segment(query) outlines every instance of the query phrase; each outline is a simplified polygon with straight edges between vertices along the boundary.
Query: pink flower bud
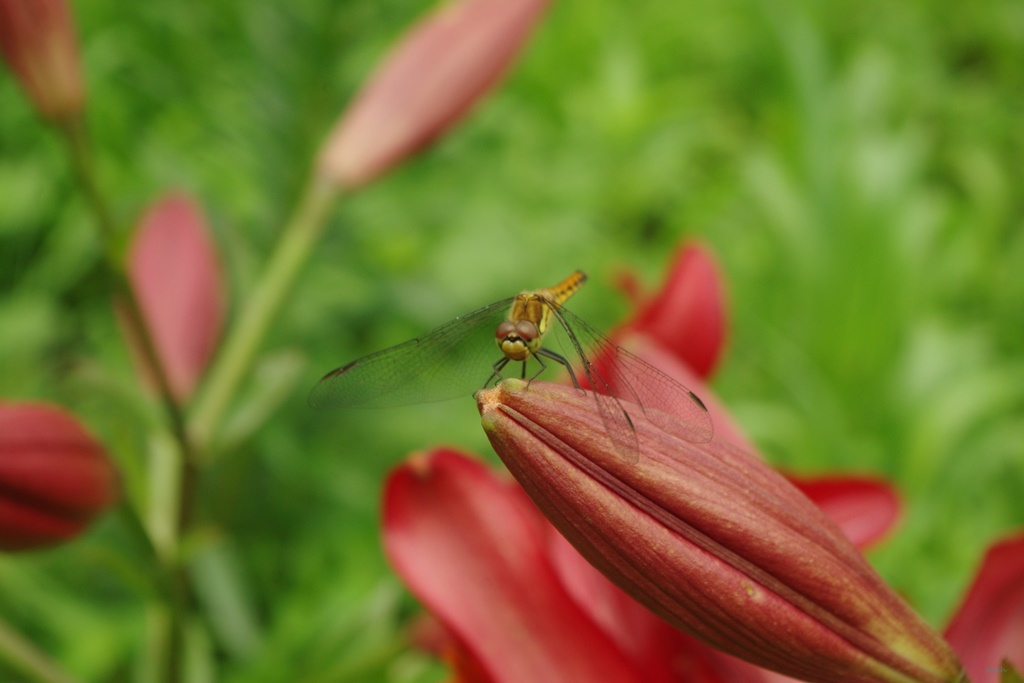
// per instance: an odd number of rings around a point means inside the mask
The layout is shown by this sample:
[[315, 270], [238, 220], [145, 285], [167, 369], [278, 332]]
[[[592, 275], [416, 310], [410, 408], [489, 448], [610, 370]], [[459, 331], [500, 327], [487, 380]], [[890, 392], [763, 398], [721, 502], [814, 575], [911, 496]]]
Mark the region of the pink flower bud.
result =
[[97, 515], [115, 502], [118, 491], [116, 473], [103, 447], [67, 412], [49, 405], [0, 403], [0, 550], [23, 550], [56, 544], [78, 535]]
[[723, 441], [694, 444], [671, 436], [650, 423], [638, 409], [631, 412], [640, 446], [640, 461], [629, 463], [605, 432], [602, 416], [590, 394], [558, 385], [507, 380], [494, 389], [478, 392], [477, 399], [485, 430], [497, 453], [541, 510], [584, 557], [632, 597], [681, 630], [717, 648], [768, 669], [809, 681], [949, 683], [960, 680], [962, 670], [951, 648], [881, 580], [839, 529], [809, 500], [757, 458]]
[[0, 50], [14, 74], [41, 115], [49, 120], [62, 120], [78, 116], [83, 108], [84, 94], [76, 43], [67, 6], [64, 0], [0, 0]]
[[[200, 206], [187, 196], [172, 194], [155, 203], [142, 219], [129, 251], [128, 275], [174, 395], [181, 400], [190, 395], [216, 348], [223, 319], [224, 299], [218, 255]], [[152, 380], [145, 370], [140, 370], [148, 382]], [[138, 340], [130, 339], [137, 346]]]
[[428, 16], [404, 36], [365, 86], [327, 139], [319, 157], [319, 175], [329, 181], [347, 188], [354, 188], [370, 181], [430, 142], [460, 120], [477, 101], [498, 81], [520, 49], [548, 3], [544, 0], [463, 0], [446, 4]]

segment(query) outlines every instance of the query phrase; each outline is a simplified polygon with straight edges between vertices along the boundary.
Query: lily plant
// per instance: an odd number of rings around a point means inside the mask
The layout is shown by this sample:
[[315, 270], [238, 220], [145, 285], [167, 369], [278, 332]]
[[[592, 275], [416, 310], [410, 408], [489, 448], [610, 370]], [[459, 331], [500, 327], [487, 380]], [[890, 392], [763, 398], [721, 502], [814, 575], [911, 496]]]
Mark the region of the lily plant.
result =
[[[1019, 615], [1024, 595], [1024, 536], [1008, 539], [991, 550], [973, 588], [943, 638], [874, 572], [857, 547], [876, 542], [897, 519], [898, 498], [891, 486], [875, 478], [788, 479], [768, 467], [716, 398], [708, 400], [717, 436], [707, 445], [680, 440], [634, 414], [641, 451], [639, 463], [626, 462], [604, 432], [600, 413], [583, 392], [568, 386], [508, 380], [476, 395], [484, 430], [515, 481], [508, 480], [469, 456], [445, 447], [416, 455], [392, 473], [385, 490], [383, 524], [386, 549], [397, 572], [437, 619], [437, 636], [427, 642], [450, 662], [462, 682], [603, 680], [608, 681], [856, 681], [919, 682], [998, 681], [1024, 654]], [[686, 361], [696, 357], [705, 376], [711, 371], [725, 335], [723, 290], [710, 252], [697, 244], [682, 248], [664, 289], [614, 336], [707, 398], [711, 391]], [[685, 329], [696, 330], [692, 346], [677, 343]]]

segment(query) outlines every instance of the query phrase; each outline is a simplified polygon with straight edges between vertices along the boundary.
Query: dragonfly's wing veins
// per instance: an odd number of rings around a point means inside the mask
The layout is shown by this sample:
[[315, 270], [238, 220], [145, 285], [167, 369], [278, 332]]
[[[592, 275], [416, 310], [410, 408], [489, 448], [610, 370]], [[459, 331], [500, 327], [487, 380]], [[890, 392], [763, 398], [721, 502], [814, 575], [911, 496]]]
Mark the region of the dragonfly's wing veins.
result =
[[513, 299], [509, 298], [489, 305], [459, 317], [415, 339], [363, 357], [325, 375], [310, 393], [309, 404], [315, 408], [392, 407], [445, 400], [462, 396], [469, 396], [482, 387], [490, 375], [492, 366], [502, 356], [494, 341], [494, 331], [507, 314]]
[[[591, 390], [598, 394], [598, 403], [607, 424], [610, 419], [613, 423], [612, 435], [618, 445], [626, 440], [616, 433], [622, 431], [623, 419], [613, 415], [615, 411], [629, 412], [638, 410], [661, 429], [685, 440], [696, 443], [704, 443], [710, 440], [713, 434], [712, 422], [704, 404], [692, 391], [653, 366], [611, 342], [583, 320], [562, 306], [555, 310], [561, 331], [562, 343], [570, 346], [580, 364]], [[628, 402], [625, 406], [617, 401], [615, 405], [602, 395]]]
[[[496, 361], [504, 358], [493, 340], [497, 325], [506, 319], [514, 297], [487, 306], [457, 318], [420, 337], [364, 357], [328, 373], [312, 390], [308, 400], [312, 407], [391, 407], [468, 396], [486, 384]], [[581, 387], [591, 389], [611, 441], [627, 461], [634, 462], [639, 458], [638, 438], [631, 416], [643, 415], [666, 432], [698, 444], [712, 439], [712, 422], [701, 400], [683, 385], [622, 348], [615, 345], [567, 309], [547, 301], [556, 321], [543, 344], [550, 351], [558, 350], [575, 369], [575, 375]]]

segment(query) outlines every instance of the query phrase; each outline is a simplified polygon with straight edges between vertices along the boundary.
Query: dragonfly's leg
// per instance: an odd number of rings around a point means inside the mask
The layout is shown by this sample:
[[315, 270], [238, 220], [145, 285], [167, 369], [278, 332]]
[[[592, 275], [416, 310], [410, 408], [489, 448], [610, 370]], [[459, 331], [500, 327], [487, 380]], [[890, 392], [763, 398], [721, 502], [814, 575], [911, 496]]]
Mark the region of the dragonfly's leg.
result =
[[[547, 367], [542, 358], [538, 355], [540, 351], [539, 349], [534, 355], [537, 361], [540, 365], [540, 369], [530, 377], [529, 382], [531, 382], [535, 379], [547, 369]], [[525, 368], [526, 364], [524, 361], [523, 365], [524, 371], [524, 380], [525, 378]]]
[[540, 356], [544, 356], [557, 362], [564, 366], [567, 370], [574, 387], [580, 389], [579, 383], [578, 383], [570, 363], [562, 356], [541, 346], [534, 354], [541, 366], [541, 370], [531, 377], [531, 381], [547, 368]]
[[521, 364], [521, 379], [525, 380], [526, 378], [526, 360], [524, 359]]
[[507, 357], [503, 357], [492, 365], [492, 374], [486, 381], [482, 387], [485, 388], [494, 380], [500, 381], [503, 377], [501, 371], [508, 363], [511, 360]]

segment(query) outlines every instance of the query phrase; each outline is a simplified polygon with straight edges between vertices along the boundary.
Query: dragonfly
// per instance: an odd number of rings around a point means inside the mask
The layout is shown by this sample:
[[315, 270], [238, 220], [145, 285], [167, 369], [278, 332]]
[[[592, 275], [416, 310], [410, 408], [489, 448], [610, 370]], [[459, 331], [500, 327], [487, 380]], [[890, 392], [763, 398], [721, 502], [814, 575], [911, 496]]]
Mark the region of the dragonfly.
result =
[[712, 421], [701, 398], [677, 381], [611, 341], [563, 305], [588, 279], [580, 270], [553, 287], [523, 292], [460, 316], [422, 336], [363, 357], [327, 373], [311, 391], [308, 403], [315, 408], [395, 407], [465, 397], [504, 379], [503, 372], [510, 363], [521, 362], [520, 378], [527, 379], [528, 362], [540, 366], [528, 376], [530, 383], [547, 370], [550, 362], [564, 368], [576, 389], [590, 389], [606, 428], [618, 450], [629, 462], [638, 460], [638, 444], [632, 414], [642, 414], [663, 430], [693, 443], [709, 442], [713, 433]]

